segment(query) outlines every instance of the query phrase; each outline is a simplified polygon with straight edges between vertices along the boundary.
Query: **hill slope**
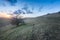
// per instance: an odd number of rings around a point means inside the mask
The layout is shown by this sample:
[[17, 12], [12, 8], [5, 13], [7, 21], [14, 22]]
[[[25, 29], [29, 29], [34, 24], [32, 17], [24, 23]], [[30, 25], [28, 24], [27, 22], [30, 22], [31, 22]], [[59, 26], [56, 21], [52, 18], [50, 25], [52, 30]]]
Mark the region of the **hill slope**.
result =
[[[5, 27], [0, 29], [1, 33], [0, 34], [0, 40], [60, 40], [60, 13], [54, 13], [56, 14], [51, 14], [38, 17], [34, 18], [29, 18], [25, 19], [26, 25], [18, 26], [20, 27], [13, 28], [10, 26]], [[7, 29], [6, 30], [6, 28], [7, 28]], [[3, 31], [3, 29], [4, 29], [4, 30]]]

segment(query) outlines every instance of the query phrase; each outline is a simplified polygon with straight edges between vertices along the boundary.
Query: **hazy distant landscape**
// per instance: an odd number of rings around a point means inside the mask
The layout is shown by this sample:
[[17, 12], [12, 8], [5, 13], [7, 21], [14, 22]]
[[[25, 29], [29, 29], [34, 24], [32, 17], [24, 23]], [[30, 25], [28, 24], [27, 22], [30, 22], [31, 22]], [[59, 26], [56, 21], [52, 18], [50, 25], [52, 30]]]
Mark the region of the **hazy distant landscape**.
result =
[[[10, 22], [10, 19], [8, 19], [0, 18], [0, 40], [60, 40], [60, 12], [55, 12], [57, 13], [48, 14], [41, 16], [33, 18], [24, 18], [25, 25], [21, 25], [17, 27], [13, 25], [12, 25], [8, 22]], [[1, 24], [2, 24], [2, 25], [1, 26]]]

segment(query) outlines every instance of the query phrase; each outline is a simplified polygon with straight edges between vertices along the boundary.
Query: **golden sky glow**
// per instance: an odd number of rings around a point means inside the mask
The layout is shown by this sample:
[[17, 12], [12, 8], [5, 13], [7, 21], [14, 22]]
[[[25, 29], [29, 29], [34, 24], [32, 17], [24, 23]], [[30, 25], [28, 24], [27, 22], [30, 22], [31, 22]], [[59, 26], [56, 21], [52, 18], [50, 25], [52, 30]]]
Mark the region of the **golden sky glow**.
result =
[[0, 17], [7, 18], [11, 18], [12, 16], [6, 13], [0, 13]]
[[[11, 15], [7, 13], [3, 12], [1, 14], [0, 12], [0, 17], [5, 18], [12, 18], [17, 16], [15, 15], [16, 14]], [[26, 14], [24, 15], [25, 14], [20, 14], [19, 16], [18, 14], [18, 18], [26, 18]]]

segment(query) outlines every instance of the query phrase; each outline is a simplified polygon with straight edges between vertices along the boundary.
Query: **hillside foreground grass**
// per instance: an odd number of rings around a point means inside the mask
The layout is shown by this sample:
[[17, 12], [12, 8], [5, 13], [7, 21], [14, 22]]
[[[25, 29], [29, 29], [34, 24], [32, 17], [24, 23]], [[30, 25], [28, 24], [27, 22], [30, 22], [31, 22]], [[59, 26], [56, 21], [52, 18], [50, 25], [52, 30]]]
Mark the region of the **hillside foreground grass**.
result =
[[55, 14], [44, 15], [44, 16], [33, 18], [27, 19], [29, 18], [25, 19], [26, 25], [24, 25], [17, 27], [9, 25], [5, 27], [0, 28], [0, 40], [60, 40], [60, 14], [59, 13], [55, 13]]

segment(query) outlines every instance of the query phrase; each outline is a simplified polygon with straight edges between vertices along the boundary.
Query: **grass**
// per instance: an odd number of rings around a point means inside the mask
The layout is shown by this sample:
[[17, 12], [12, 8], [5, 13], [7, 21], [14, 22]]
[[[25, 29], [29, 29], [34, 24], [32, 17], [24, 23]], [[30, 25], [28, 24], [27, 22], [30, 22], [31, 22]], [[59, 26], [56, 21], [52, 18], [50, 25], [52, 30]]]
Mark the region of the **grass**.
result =
[[[54, 16], [53, 15], [51, 16], [51, 15], [46, 15], [47, 16], [37, 17], [37, 18], [31, 20], [31, 19], [29, 19], [26, 22], [27, 25], [22, 25], [23, 26], [15, 27], [15, 26], [12, 26], [10, 25], [10, 26], [3, 27], [0, 30], [2, 32], [0, 33], [0, 40], [60, 40], [60, 16], [57, 15]], [[34, 26], [33, 24], [35, 24]], [[56, 16], [57, 16], [57, 17]], [[30, 20], [30, 21], [29, 21]]]
[[28, 33], [32, 31], [31, 28], [32, 30], [32, 26], [24, 25], [23, 26], [17, 27], [13, 29], [10, 29], [1, 34], [0, 37], [1, 37], [0, 40], [10, 40], [14, 39], [18, 36], [21, 35], [25, 35], [26, 37], [27, 33]]

